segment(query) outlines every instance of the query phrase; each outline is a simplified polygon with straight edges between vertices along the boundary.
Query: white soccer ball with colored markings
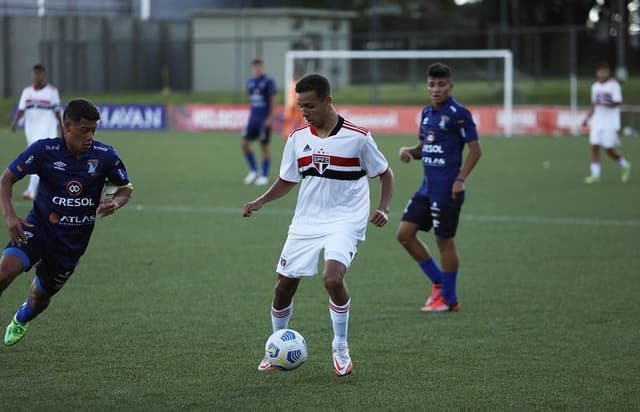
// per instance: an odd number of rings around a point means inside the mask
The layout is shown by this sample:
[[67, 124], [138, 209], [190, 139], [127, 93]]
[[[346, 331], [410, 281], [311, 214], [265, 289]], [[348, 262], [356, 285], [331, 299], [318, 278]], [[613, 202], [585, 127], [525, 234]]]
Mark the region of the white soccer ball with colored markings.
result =
[[292, 370], [297, 368], [305, 362], [308, 356], [308, 349], [307, 344], [303, 336], [297, 331], [290, 329], [282, 329], [272, 334], [267, 340], [265, 346], [265, 355], [273, 366], [281, 370]]

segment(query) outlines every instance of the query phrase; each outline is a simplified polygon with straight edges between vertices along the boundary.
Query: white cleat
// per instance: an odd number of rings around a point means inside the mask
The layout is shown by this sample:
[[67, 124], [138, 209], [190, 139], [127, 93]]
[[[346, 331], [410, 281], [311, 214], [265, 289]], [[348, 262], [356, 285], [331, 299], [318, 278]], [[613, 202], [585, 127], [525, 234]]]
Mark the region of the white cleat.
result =
[[264, 186], [268, 184], [269, 182], [269, 181], [268, 177], [264, 176], [259, 176], [255, 181], [255, 185], [260, 186]]
[[345, 344], [338, 344], [338, 346], [334, 349], [332, 354], [334, 367], [335, 372], [338, 377], [343, 377], [348, 375], [352, 373], [353, 365], [349, 353], [348, 346]]
[[261, 361], [258, 366], [258, 370], [261, 371], [266, 371], [275, 370], [276, 368], [270, 363], [269, 359], [265, 356]]
[[246, 176], [244, 179], [244, 184], [251, 184], [255, 181], [258, 176], [256, 172], [254, 171], [250, 171]]

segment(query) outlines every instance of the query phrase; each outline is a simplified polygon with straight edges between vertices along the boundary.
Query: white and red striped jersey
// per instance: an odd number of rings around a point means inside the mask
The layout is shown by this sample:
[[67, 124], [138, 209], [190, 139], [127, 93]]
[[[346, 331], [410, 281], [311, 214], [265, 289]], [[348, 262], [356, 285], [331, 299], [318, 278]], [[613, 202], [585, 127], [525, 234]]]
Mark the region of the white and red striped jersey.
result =
[[296, 129], [291, 133], [284, 149], [279, 175], [281, 179], [290, 182], [302, 182], [298, 195], [295, 213], [288, 233], [303, 235], [331, 233], [335, 227], [345, 228], [352, 227], [358, 239], [364, 240], [370, 209], [369, 186], [367, 177], [372, 178], [384, 173], [388, 167], [388, 162], [378, 148], [369, 131], [339, 117], [337, 125], [328, 137], [318, 137], [313, 126], [307, 123]]
[[19, 110], [24, 110], [24, 120], [25, 134], [30, 141], [46, 138], [51, 138], [58, 137], [58, 127], [57, 112], [61, 110], [61, 104], [59, 94], [57, 88], [50, 84], [46, 84], [42, 89], [34, 89], [33, 85], [24, 88], [21, 94], [18, 107]]
[[596, 130], [606, 129], [610, 130], [612, 129], [618, 131], [620, 128], [620, 106], [607, 106], [611, 103], [622, 103], [622, 94], [620, 85], [618, 81], [614, 79], [609, 79], [605, 82], [601, 83], [596, 81], [592, 86], [591, 91], [591, 101], [594, 105], [594, 111], [590, 121], [590, 125], [591, 129]]

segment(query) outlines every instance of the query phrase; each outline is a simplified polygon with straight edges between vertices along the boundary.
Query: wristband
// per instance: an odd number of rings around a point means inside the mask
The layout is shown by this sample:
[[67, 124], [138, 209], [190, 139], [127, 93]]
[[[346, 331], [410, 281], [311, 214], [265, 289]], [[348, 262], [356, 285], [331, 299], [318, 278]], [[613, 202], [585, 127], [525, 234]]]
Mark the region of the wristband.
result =
[[459, 177], [454, 180], [464, 183], [465, 180], [463, 178], [459, 178]]

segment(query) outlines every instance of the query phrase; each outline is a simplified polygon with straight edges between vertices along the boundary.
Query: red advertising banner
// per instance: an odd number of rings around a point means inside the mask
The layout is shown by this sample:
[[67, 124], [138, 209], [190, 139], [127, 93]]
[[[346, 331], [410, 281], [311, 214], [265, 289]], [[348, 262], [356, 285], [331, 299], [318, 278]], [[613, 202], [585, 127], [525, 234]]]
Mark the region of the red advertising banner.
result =
[[[176, 130], [199, 131], [241, 131], [247, 123], [249, 112], [247, 105], [188, 104], [169, 106], [167, 110], [170, 128]], [[586, 133], [587, 129], [581, 126], [586, 114], [586, 110], [573, 111], [564, 107], [540, 106], [517, 106], [512, 111], [512, 134], [517, 135], [557, 135], [575, 133]], [[341, 115], [355, 123], [370, 130], [375, 134], [417, 134], [422, 106], [368, 106], [336, 105], [336, 109]], [[503, 135], [506, 117], [503, 107], [489, 106], [471, 106], [469, 107], [481, 135]], [[283, 107], [276, 107], [277, 119], [273, 126], [275, 130], [281, 130]]]

